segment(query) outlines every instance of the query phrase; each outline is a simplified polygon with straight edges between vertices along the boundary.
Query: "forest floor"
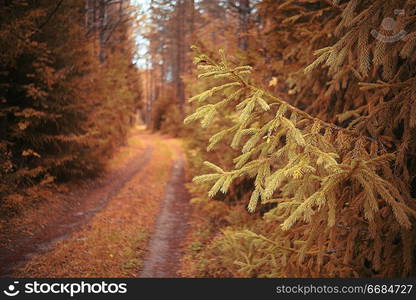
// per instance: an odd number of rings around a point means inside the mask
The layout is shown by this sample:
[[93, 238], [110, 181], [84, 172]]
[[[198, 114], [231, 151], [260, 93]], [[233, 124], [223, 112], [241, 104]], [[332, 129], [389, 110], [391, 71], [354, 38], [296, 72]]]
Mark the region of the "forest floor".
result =
[[46, 201], [40, 203], [13, 219], [0, 231], [0, 276], [32, 277], [176, 277], [182, 254], [182, 243], [186, 235], [190, 210], [187, 191], [184, 186], [185, 178], [185, 160], [180, 141], [169, 137], [153, 134], [137, 129], [130, 137], [127, 144], [121, 148], [111, 161], [105, 175], [80, 187], [76, 185], [61, 187], [62, 192], [51, 194]]

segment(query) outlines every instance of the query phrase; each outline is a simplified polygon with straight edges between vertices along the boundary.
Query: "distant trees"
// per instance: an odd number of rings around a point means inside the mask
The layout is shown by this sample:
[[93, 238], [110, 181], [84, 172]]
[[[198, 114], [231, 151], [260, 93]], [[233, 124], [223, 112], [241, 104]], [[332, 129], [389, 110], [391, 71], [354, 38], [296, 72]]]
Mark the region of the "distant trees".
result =
[[86, 0], [86, 29], [87, 33], [96, 35], [99, 45], [99, 56], [101, 61], [104, 61], [106, 48], [112, 47], [107, 44], [113, 44], [114, 48], [115, 43], [121, 40], [118, 38], [114, 38], [114, 36], [121, 27], [125, 27], [124, 31], [129, 30], [124, 25], [132, 21], [131, 17], [134, 15], [134, 11], [127, 0]]
[[[225, 44], [234, 47], [239, 47], [243, 51], [248, 49], [250, 27], [252, 24], [250, 20], [254, 4], [247, 0], [230, 1], [218, 0], [203, 1], [183, 0], [176, 1], [152, 0], [150, 4], [150, 19], [148, 29], [145, 35], [150, 40], [149, 58], [149, 64], [152, 74], [149, 85], [152, 91], [146, 101], [153, 112], [153, 123], [149, 120], [154, 128], [159, 129], [165, 125], [169, 126], [165, 119], [169, 118], [166, 114], [162, 116], [158, 115], [163, 111], [167, 112], [178, 110], [178, 116], [184, 117], [186, 93], [186, 77], [192, 73], [190, 49], [191, 44], [206, 45], [209, 49], [212, 45]], [[163, 104], [170, 103], [170, 108], [166, 110], [158, 107]], [[181, 122], [170, 119], [176, 124], [172, 127], [179, 127]], [[171, 101], [166, 102], [166, 97], [170, 97]], [[167, 95], [167, 90], [172, 91]]]
[[[136, 69], [132, 64], [134, 48], [130, 27], [132, 9], [126, 1], [87, 1], [77, 0], [55, 1], [5, 1], [0, 7], [0, 106], [0, 173], [2, 179], [0, 185], [0, 208], [13, 208], [15, 199], [26, 196], [36, 186], [87, 175], [94, 175], [102, 169], [106, 157], [125, 137], [132, 118], [140, 105], [140, 80]], [[33, 195], [27, 198], [37, 198]]]
[[[153, 114], [155, 120], [161, 119], [156, 113], [161, 110], [156, 107], [163, 97], [167, 97], [166, 93], [167, 89], [173, 90], [174, 96], [174, 105], [170, 108], [177, 109], [183, 116], [183, 111], [185, 100], [185, 88], [182, 76], [184, 75], [189, 67], [190, 60], [187, 54], [189, 50], [190, 38], [193, 34], [195, 23], [195, 12], [194, 1], [186, 1], [182, 0], [176, 1], [153, 0], [150, 5], [151, 15], [151, 24], [147, 33], [147, 37], [150, 41], [149, 57], [153, 71], [152, 76], [152, 94], [153, 98], [148, 101], [154, 105]], [[161, 125], [157, 122], [152, 125], [159, 130]]]

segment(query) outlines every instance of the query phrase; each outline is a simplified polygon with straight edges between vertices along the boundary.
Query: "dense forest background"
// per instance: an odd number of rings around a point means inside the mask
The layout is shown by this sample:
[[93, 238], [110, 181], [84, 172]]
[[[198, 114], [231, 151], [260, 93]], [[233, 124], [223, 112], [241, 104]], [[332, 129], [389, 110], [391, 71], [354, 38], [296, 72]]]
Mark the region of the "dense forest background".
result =
[[106, 159], [125, 138], [129, 127], [133, 124], [141, 102], [141, 84], [138, 70], [132, 63], [135, 50], [135, 42], [132, 34], [135, 24], [135, 9], [126, 1], [0, 1], [0, 44], [2, 50], [0, 56], [0, 154], [0, 211], [7, 215], [17, 211], [28, 199], [35, 201], [42, 198], [42, 187], [66, 180], [96, 175], [102, 171]]
[[[198, 277], [386, 277], [415, 275], [416, 161], [416, 0], [152, 0], [146, 2], [144, 15], [138, 17], [130, 1], [95, 0], [9, 1], [0, 1], [0, 124], [0, 213], [6, 216], [17, 212], [26, 199], [41, 199], [43, 188], [65, 181], [100, 174], [108, 158], [124, 140], [138, 115], [151, 130], [178, 136], [185, 141], [190, 174], [196, 178], [188, 185], [194, 207], [194, 216], [181, 272], [183, 276]], [[147, 41], [148, 51], [135, 66], [137, 34]]]

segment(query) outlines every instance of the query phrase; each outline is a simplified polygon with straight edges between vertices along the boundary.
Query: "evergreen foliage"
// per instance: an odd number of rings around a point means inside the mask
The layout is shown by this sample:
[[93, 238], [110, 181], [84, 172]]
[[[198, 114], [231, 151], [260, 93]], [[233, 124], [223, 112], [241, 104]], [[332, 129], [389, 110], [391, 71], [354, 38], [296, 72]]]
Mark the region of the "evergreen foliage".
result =
[[[254, 186], [247, 204], [249, 212], [254, 212], [259, 204], [274, 203], [274, 207], [264, 215], [260, 232], [245, 231], [227, 232], [223, 239], [232, 249], [223, 253], [224, 257], [231, 256], [237, 261], [243, 274], [252, 275], [249, 271], [265, 263], [269, 264], [267, 270], [255, 275], [260, 276], [405, 276], [413, 272], [414, 231], [412, 224], [416, 216], [415, 205], [404, 180], [395, 174], [399, 153], [388, 148], [383, 143], [353, 127], [343, 128], [310, 115], [251, 83], [250, 78], [251, 66], [234, 66], [226, 58], [222, 51], [218, 62], [201, 53], [196, 54], [195, 62], [200, 72], [199, 78], [215, 81], [213, 86], [189, 100], [200, 104], [195, 112], [185, 119], [185, 123], [200, 120], [203, 128], [216, 121], [217, 112], [231, 107], [230, 123], [210, 138], [208, 149], [215, 149], [215, 145], [223, 141], [241, 153], [233, 159], [234, 166], [227, 170], [209, 162], [204, 162], [213, 172], [195, 177], [194, 182], [202, 184], [213, 182], [208, 195], [212, 197], [220, 192], [226, 193], [237, 178], [247, 177], [253, 180]], [[238, 251], [236, 243], [242, 238], [256, 246], [255, 250], [250, 246], [251, 251], [258, 251], [253, 262], [240, 259], [254, 256], [252, 252]]]

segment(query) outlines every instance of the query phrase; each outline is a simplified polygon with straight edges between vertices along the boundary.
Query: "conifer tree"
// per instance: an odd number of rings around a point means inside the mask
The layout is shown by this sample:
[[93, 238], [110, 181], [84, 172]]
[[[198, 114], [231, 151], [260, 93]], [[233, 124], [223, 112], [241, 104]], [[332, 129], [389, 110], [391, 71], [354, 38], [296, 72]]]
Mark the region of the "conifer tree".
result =
[[[415, 87], [415, 38], [415, 1], [279, 1], [263, 0], [256, 6], [262, 26], [257, 38], [256, 60], [248, 61], [253, 69], [251, 77], [268, 86], [256, 94], [253, 90], [230, 101], [228, 107], [239, 109], [231, 113], [220, 103], [233, 94], [225, 89], [224, 93], [214, 90], [208, 91], [200, 97], [214, 106], [200, 107], [189, 120], [211, 114], [202, 121], [205, 126], [215, 113], [223, 119], [213, 118], [210, 125], [219, 132], [211, 137], [211, 142], [223, 139], [242, 152], [239, 158], [231, 148], [227, 153], [235, 156], [236, 166], [229, 165], [226, 158], [217, 160], [218, 155], [206, 155], [229, 168], [223, 171], [209, 164], [216, 171], [207, 177], [196, 177], [197, 181], [213, 180], [210, 195], [229, 186], [230, 193], [246, 202], [252, 210], [256, 203], [263, 203], [267, 212], [264, 217], [249, 225], [240, 224], [248, 230], [229, 229], [213, 242], [210, 249], [218, 259], [217, 263], [238, 276], [407, 276], [415, 272], [414, 241], [415, 181], [415, 139], [413, 121], [415, 115], [412, 109]], [[217, 85], [208, 84], [208, 88], [217, 87], [233, 80], [230, 73], [235, 67], [224, 68], [221, 64], [202, 58], [210, 63], [201, 70], [217, 65], [225, 74], [217, 74]], [[253, 183], [248, 199], [235, 191], [244, 190], [240, 175], [251, 178]], [[284, 112], [284, 119], [274, 123], [281, 107]], [[277, 158], [271, 165], [260, 163], [269, 159]], [[241, 129], [235, 120], [247, 121]], [[219, 145], [223, 157], [227, 149]], [[266, 101], [270, 109], [259, 99]]]
[[234, 66], [228, 61], [223, 52], [220, 52], [220, 62], [216, 61], [201, 53], [197, 54], [195, 61], [200, 71], [199, 78], [216, 82], [213, 87], [191, 98], [190, 102], [198, 102], [199, 106], [196, 111], [185, 119], [186, 123], [199, 119], [203, 128], [215, 121], [215, 116], [227, 107], [233, 108], [232, 123], [211, 137], [208, 150], [212, 150], [221, 140], [226, 140], [230, 147], [240, 151], [240, 155], [234, 158], [234, 167], [226, 170], [209, 162], [204, 163], [214, 172], [195, 177], [193, 182], [200, 183], [213, 182], [208, 194], [212, 197], [220, 192], [226, 193], [236, 178], [247, 177], [255, 181], [247, 207], [250, 212], [255, 211], [259, 204], [276, 203], [275, 207], [264, 216], [266, 231], [261, 233], [248, 231], [235, 233], [234, 237], [242, 236], [254, 242], [268, 245], [257, 262], [243, 264], [241, 269], [252, 270], [254, 264], [265, 264], [264, 260], [273, 260], [280, 276], [361, 276], [375, 274], [386, 276], [409, 275], [413, 268], [414, 232], [412, 228], [416, 215], [415, 206], [407, 190], [402, 189], [402, 178], [397, 179], [391, 167], [398, 160], [397, 153], [389, 151], [382, 142], [353, 128], [343, 128], [315, 117], [256, 86], [250, 80], [251, 66]]

